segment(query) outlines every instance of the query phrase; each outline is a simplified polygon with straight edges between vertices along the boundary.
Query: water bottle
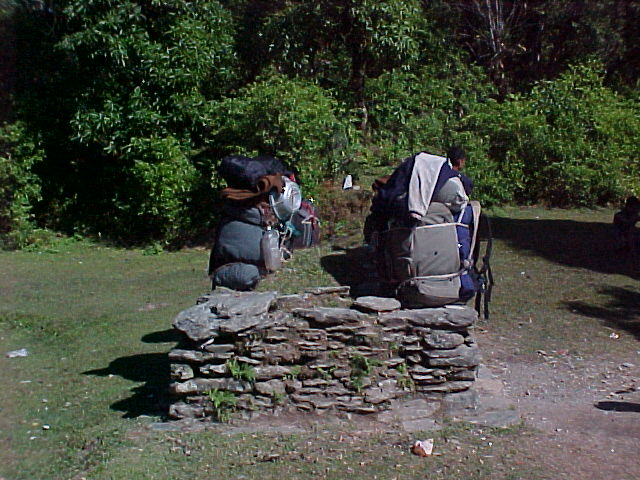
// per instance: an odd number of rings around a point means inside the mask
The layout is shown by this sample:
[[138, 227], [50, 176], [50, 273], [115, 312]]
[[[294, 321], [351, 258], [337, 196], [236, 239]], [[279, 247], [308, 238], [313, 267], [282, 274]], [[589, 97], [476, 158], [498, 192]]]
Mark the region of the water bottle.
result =
[[279, 235], [278, 231], [271, 228], [268, 226], [262, 237], [260, 246], [266, 269], [269, 272], [273, 272], [279, 269], [281, 266], [282, 261], [279, 243]]

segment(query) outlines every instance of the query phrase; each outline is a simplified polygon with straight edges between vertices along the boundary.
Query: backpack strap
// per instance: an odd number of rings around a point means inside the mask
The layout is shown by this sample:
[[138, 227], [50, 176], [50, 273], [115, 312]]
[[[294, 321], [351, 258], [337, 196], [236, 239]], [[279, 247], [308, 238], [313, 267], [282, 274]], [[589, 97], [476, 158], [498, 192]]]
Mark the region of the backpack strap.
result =
[[480, 203], [477, 201], [471, 201], [470, 204], [472, 208], [473, 216], [473, 222], [474, 228], [472, 233], [472, 237], [471, 241], [470, 250], [471, 256], [475, 250], [476, 243], [478, 236], [479, 225], [480, 221], [481, 209]]
[[[480, 316], [481, 307], [484, 307], [484, 318], [488, 320], [489, 318], [489, 304], [491, 300], [492, 288], [494, 284], [494, 279], [490, 263], [490, 258], [492, 251], [492, 236], [491, 223], [489, 219], [486, 215], [482, 215], [487, 229], [487, 243], [484, 256], [482, 258], [482, 267], [476, 269], [478, 288], [475, 300], [475, 308]], [[484, 295], [484, 303], [483, 305], [482, 298], [483, 293]]]

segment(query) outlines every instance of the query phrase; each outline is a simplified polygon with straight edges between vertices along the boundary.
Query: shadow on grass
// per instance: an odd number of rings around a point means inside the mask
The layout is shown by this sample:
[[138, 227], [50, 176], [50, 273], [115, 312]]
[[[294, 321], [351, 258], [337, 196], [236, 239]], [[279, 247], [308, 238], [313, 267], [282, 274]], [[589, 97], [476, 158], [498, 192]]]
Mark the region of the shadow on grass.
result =
[[385, 285], [380, 283], [373, 262], [372, 254], [367, 247], [360, 246], [352, 248], [334, 248], [335, 253], [321, 257], [321, 266], [341, 285], [345, 285], [351, 287], [351, 296], [355, 297], [368, 295], [385, 296], [392, 297], [394, 292], [388, 290]]
[[565, 302], [565, 305], [571, 310], [586, 316], [598, 319], [606, 326], [617, 329], [621, 329], [633, 335], [640, 341], [640, 292], [630, 288], [618, 287], [606, 287], [599, 290], [598, 294], [607, 295], [610, 299], [603, 305], [592, 305], [585, 302]]
[[519, 249], [528, 250], [537, 255], [559, 264], [610, 274], [623, 274], [635, 279], [640, 279], [640, 265], [628, 257], [615, 251], [613, 232], [611, 224], [599, 222], [588, 222], [568, 220], [540, 219], [517, 219], [501, 217], [491, 217], [494, 238], [504, 240], [509, 245]]
[[140, 339], [146, 343], [167, 343], [172, 342], [177, 343], [184, 339], [184, 334], [177, 330], [173, 328], [161, 331], [153, 332], [145, 335]]
[[127, 356], [115, 359], [105, 368], [86, 371], [82, 374], [106, 377], [110, 375], [116, 375], [135, 382], [145, 382], [131, 389], [132, 395], [128, 398], [116, 402], [111, 405], [111, 409], [124, 412], [124, 418], [133, 418], [142, 415], [149, 415], [166, 417], [169, 406], [168, 390], [170, 369], [168, 355], [164, 353], [150, 353]]
[[595, 404], [595, 407], [601, 410], [609, 411], [624, 412], [635, 412], [640, 413], [640, 404], [638, 403], [617, 401], [600, 401]]

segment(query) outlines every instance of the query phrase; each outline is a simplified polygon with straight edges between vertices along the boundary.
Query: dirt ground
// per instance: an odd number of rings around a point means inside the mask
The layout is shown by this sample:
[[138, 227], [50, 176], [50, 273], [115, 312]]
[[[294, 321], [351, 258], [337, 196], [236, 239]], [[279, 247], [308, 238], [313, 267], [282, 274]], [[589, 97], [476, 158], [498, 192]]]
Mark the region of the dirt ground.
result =
[[532, 462], [544, 465], [551, 479], [631, 480], [640, 478], [640, 368], [640, 350], [632, 352], [633, 359], [605, 353], [588, 357], [577, 357], [565, 351], [550, 352], [540, 351], [534, 356], [526, 356], [512, 353], [489, 334], [480, 332], [478, 337], [488, 371], [503, 384], [502, 392], [507, 401], [513, 403], [524, 422], [536, 431], [525, 448]]
[[[484, 357], [476, 389], [480, 397], [480, 405], [476, 412], [462, 409], [454, 417], [489, 426], [507, 426], [523, 422], [529, 433], [521, 437], [520, 462], [541, 468], [545, 479], [594, 480], [640, 480], [640, 350], [631, 352], [634, 358], [620, 358], [620, 354], [607, 353], [589, 357], [572, 354], [567, 351], [540, 351], [532, 355], [524, 355], [487, 331], [479, 329], [477, 339]], [[291, 433], [307, 429], [314, 424], [338, 424], [347, 421], [362, 433], [388, 430], [394, 421], [406, 432], [437, 429], [441, 421], [442, 405], [423, 400], [411, 400], [389, 412], [375, 416], [355, 416], [348, 419], [326, 413], [320, 418], [303, 414], [268, 416], [227, 429], [227, 433], [265, 431]], [[416, 418], [416, 412], [422, 412], [422, 418]]]

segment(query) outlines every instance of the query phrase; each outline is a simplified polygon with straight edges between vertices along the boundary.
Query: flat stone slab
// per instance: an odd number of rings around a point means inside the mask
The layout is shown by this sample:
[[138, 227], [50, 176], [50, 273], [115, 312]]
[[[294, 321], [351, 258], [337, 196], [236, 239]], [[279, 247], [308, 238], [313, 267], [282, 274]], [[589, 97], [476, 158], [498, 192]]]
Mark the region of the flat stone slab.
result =
[[216, 315], [212, 313], [207, 303], [196, 305], [180, 312], [175, 318], [173, 322], [173, 326], [187, 335], [192, 340], [197, 342], [218, 336], [218, 328], [222, 320]]
[[400, 323], [404, 320], [416, 326], [431, 328], [450, 329], [460, 329], [472, 326], [478, 319], [477, 312], [470, 307], [456, 306], [445, 306], [447, 307], [418, 309], [408, 310], [400, 310], [389, 313], [385, 313], [381, 314], [381, 322], [384, 324]]
[[295, 309], [293, 313], [298, 316], [315, 322], [323, 326], [335, 326], [342, 325], [346, 323], [358, 323], [366, 317], [366, 315], [360, 312], [351, 309], [343, 308], [320, 307], [313, 309]]
[[277, 296], [275, 291], [261, 293], [255, 292], [244, 292], [222, 293], [218, 294], [214, 293], [210, 294], [205, 305], [211, 308], [211, 311], [220, 317], [230, 317], [238, 315], [247, 316], [259, 316], [267, 313], [271, 307], [272, 303], [276, 300]]
[[364, 311], [373, 312], [388, 312], [400, 309], [402, 304], [395, 298], [391, 298], [372, 296], [364, 296], [358, 298], [354, 301], [353, 306]]

